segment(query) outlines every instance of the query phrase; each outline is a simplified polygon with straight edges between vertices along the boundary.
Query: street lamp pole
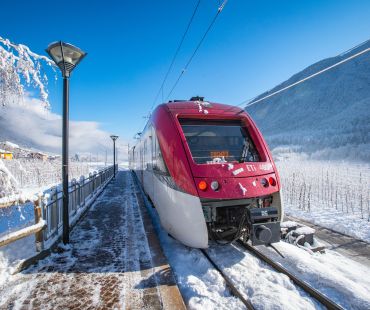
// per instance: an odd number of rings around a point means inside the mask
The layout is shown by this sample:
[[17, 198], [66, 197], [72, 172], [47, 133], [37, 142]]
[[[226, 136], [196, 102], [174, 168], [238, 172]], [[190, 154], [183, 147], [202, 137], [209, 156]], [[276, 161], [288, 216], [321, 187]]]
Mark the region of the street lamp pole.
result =
[[115, 142], [118, 138], [118, 136], [116, 135], [112, 135], [110, 136], [113, 141], [113, 157], [114, 173], [114, 179], [116, 175], [116, 151]]
[[60, 70], [61, 70], [63, 78], [63, 109], [62, 132], [62, 160], [63, 206], [63, 244], [69, 244], [69, 191], [68, 187], [69, 155], [69, 78], [72, 71], [77, 65], [86, 55], [86, 53], [71, 44], [60, 41], [50, 44], [46, 50]]
[[69, 191], [68, 187], [69, 179], [68, 173], [69, 169], [69, 123], [69, 78], [63, 76], [63, 112], [62, 135], [62, 163], [63, 197], [63, 243], [68, 245], [69, 241]]

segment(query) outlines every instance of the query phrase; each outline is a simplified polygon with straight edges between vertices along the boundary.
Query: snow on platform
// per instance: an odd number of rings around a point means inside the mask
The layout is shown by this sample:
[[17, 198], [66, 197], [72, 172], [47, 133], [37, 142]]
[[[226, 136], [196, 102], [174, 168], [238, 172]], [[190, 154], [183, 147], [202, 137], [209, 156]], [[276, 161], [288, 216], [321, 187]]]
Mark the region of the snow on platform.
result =
[[18, 309], [22, 308], [47, 309], [97, 309], [184, 309], [183, 301], [175, 282], [172, 272], [163, 255], [147, 215], [143, 214], [144, 210], [138, 202], [137, 191], [129, 171], [118, 172], [116, 180], [110, 183], [88, 212], [71, 233], [71, 242], [69, 246], [60, 245], [58, 252], [41, 261], [35, 266], [28, 269], [21, 273], [8, 277], [6, 282], [0, 281], [0, 309]]

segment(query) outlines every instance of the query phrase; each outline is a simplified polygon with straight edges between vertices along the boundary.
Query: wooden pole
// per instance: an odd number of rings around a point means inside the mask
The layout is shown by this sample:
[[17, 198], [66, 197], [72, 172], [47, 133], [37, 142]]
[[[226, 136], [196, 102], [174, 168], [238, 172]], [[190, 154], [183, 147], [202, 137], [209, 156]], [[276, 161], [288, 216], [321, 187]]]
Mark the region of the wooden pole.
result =
[[[40, 195], [38, 199], [34, 203], [34, 210], [35, 224], [39, 224], [41, 222], [42, 218], [42, 208], [41, 210], [42, 203], [42, 199]], [[44, 248], [43, 231], [41, 230], [37, 232], [36, 231], [35, 236], [36, 250], [37, 252], [41, 252]]]

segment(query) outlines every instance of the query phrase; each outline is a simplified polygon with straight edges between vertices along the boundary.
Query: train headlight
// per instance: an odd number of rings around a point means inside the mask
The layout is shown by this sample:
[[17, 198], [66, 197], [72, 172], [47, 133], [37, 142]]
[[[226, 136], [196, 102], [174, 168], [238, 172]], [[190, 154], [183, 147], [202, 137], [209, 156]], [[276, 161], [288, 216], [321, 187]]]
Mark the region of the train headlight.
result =
[[262, 186], [267, 187], [269, 186], [269, 183], [267, 179], [266, 178], [262, 178], [264, 179], [260, 179], [262, 180], [260, 181], [262, 185]]
[[211, 185], [212, 190], [217, 191], [219, 188], [219, 183], [217, 181], [213, 181], [212, 180]]
[[203, 180], [198, 183], [198, 188], [203, 191], [205, 191], [207, 188], [207, 183]]

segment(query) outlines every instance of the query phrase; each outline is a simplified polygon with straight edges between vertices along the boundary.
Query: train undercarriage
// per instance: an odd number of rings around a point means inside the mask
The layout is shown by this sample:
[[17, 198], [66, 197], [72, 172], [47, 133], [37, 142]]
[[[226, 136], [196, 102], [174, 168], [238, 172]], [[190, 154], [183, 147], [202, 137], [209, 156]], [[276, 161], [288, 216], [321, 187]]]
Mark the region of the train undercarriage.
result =
[[281, 222], [280, 209], [279, 203], [274, 205], [272, 196], [265, 196], [256, 198], [237, 200], [227, 200], [219, 201], [202, 199], [202, 207], [205, 218], [207, 224], [209, 239], [221, 244], [227, 244], [240, 239], [244, 242], [250, 240], [252, 245], [269, 245], [282, 240], [295, 245], [310, 252], [324, 251], [324, 246], [316, 241], [314, 238], [315, 231], [311, 228], [290, 221], [286, 222]]
[[250, 239], [253, 245], [269, 244], [280, 241], [280, 217], [278, 207], [272, 206], [272, 196], [265, 196], [256, 198], [236, 200], [224, 200], [220, 201], [201, 199], [202, 207], [208, 230], [209, 238], [220, 243], [229, 243], [241, 238], [241, 239], [246, 240]]

